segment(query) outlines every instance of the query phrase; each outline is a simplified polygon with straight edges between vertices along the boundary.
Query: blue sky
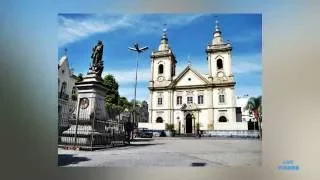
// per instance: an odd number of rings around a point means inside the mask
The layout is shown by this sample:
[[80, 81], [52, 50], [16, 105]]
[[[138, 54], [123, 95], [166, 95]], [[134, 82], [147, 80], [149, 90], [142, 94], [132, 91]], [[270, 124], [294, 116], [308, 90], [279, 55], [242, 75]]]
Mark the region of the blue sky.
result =
[[105, 67], [103, 75], [108, 74], [113, 74], [120, 85], [119, 89], [120, 95], [132, 100], [134, 92], [136, 54], [127, 48], [136, 42], [151, 48], [140, 56], [139, 65], [137, 97], [138, 100], [148, 100], [149, 94], [147, 87], [150, 76], [150, 59], [151, 51], [158, 48], [163, 28], [163, 24], [167, 24], [169, 44], [176, 56], [177, 60], [177, 73], [181, 72], [188, 63], [188, 56], [194, 68], [203, 74], [207, 74], [207, 65], [205, 49], [207, 44], [212, 40], [216, 17], [218, 18], [224, 41], [229, 40], [232, 44], [233, 48], [232, 55], [233, 70], [236, 81], [236, 95], [239, 96], [246, 94], [253, 96], [262, 95], [262, 16], [259, 14], [201, 14], [196, 14], [58, 14], [58, 41], [59, 47], [58, 54], [60, 58], [64, 53], [64, 49], [67, 48], [69, 61], [76, 74], [81, 73], [86, 74], [89, 66], [92, 49], [98, 40], [102, 40], [104, 44], [104, 54], [103, 56]]

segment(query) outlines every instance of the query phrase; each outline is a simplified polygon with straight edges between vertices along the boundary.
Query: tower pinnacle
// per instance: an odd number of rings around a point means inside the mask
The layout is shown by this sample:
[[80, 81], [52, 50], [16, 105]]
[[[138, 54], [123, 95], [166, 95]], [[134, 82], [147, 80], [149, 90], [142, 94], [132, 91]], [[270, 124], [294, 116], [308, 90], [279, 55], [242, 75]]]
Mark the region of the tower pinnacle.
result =
[[188, 57], [188, 66], [191, 66], [191, 62], [189, 54]]
[[64, 50], [64, 56], [67, 56], [67, 51], [68, 51], [66, 47]]
[[214, 35], [212, 42], [213, 46], [215, 44], [222, 44], [224, 43], [221, 35], [222, 34], [220, 29], [219, 22], [217, 17], [216, 15], [215, 27], [215, 31], [213, 37]]
[[[215, 25], [215, 32], [220, 32], [221, 34], [220, 27], [219, 27], [219, 22], [218, 19], [216, 19], [215, 23], [217, 24]], [[217, 17], [216, 17], [217, 18]]]
[[160, 43], [159, 48], [158, 50], [160, 51], [169, 50], [168, 42], [167, 33], [167, 26], [165, 23], [164, 26], [163, 31]]

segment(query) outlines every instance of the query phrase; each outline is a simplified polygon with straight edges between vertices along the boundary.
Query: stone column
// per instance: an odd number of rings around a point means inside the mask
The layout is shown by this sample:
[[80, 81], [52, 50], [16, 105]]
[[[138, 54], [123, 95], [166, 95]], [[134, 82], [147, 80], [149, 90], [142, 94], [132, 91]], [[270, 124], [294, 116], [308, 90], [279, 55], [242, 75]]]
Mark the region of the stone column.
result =
[[153, 106], [153, 91], [150, 90], [150, 99], [149, 104], [150, 102], [149, 107], [150, 105], [149, 110], [149, 118], [148, 122], [151, 123], [153, 123], [153, 118], [152, 120], [153, 116], [153, 108], [152, 110]]
[[236, 88], [232, 87], [230, 89], [230, 94], [231, 98], [230, 96], [231, 102], [231, 106], [233, 107], [231, 112], [232, 114], [233, 123], [234, 122], [236, 122], [236, 107], [235, 92], [234, 94], [235, 89]]
[[170, 113], [171, 111], [171, 116], [172, 124], [174, 124], [174, 93], [172, 89], [171, 92], [171, 100], [170, 101], [171, 105], [170, 110], [171, 108]]
[[208, 103], [207, 102], [208, 106], [207, 104], [208, 108], [208, 124], [212, 124], [213, 127], [211, 128], [214, 128], [214, 119], [213, 110], [214, 112], [213, 107], [213, 88], [209, 88], [207, 93], [208, 99], [207, 97]]

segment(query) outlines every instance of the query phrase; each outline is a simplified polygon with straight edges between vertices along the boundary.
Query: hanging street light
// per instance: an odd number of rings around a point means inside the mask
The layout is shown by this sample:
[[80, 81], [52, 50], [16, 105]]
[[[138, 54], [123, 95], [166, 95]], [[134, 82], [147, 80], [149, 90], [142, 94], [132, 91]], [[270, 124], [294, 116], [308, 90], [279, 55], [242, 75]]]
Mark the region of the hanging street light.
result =
[[[134, 94], [133, 111], [133, 124], [137, 123], [136, 120], [136, 97], [137, 81], [137, 77], [138, 67], [139, 57], [140, 53], [141, 53], [147, 50], [148, 48], [149, 47], [145, 46], [141, 48], [140, 48], [138, 43], [134, 44], [134, 47], [128, 47], [129, 50], [137, 52], [136, 65], [135, 83], [134, 90]], [[132, 135], [132, 140], [133, 138], [133, 134]], [[133, 133], [133, 131], [131, 132]]]

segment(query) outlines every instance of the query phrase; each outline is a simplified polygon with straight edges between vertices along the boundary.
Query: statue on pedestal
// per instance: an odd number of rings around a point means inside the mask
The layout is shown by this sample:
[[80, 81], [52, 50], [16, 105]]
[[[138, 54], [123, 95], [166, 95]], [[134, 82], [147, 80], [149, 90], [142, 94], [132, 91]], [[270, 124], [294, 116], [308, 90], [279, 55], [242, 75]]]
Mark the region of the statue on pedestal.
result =
[[99, 76], [101, 76], [103, 69], [104, 68], [102, 59], [103, 53], [103, 45], [102, 41], [98, 41], [97, 45], [94, 47], [92, 51], [93, 51], [91, 56], [92, 60], [92, 61], [91, 65], [89, 69], [91, 73], [95, 73]]

